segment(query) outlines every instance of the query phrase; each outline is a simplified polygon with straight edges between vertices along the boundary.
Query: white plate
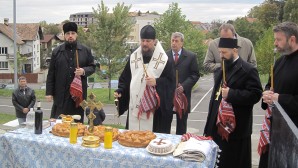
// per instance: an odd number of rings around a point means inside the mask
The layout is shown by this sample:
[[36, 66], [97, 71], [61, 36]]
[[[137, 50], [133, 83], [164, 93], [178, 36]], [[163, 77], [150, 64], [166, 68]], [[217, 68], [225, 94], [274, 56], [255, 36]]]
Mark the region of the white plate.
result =
[[174, 149], [175, 151], [176, 145], [173, 145], [171, 150], [165, 153], [159, 153], [151, 152], [148, 147], [149, 147], [149, 144], [146, 148], [147, 152], [148, 152], [154, 155], [159, 155], [160, 156], [165, 155], [169, 155], [167, 154], [173, 153]]

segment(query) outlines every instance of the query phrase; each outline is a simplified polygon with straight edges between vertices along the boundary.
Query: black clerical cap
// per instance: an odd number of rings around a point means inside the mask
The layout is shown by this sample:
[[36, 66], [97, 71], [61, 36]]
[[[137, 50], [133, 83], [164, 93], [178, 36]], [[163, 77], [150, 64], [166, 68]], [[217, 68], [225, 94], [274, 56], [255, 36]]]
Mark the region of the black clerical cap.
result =
[[156, 37], [156, 33], [154, 28], [150, 25], [147, 25], [142, 28], [140, 33], [141, 39], [155, 39]]
[[237, 39], [227, 38], [220, 38], [218, 47], [221, 48], [238, 48], [237, 41]]
[[76, 23], [72, 22], [68, 22], [63, 25], [63, 29], [64, 33], [71, 31], [73, 31], [77, 33], [78, 28]]

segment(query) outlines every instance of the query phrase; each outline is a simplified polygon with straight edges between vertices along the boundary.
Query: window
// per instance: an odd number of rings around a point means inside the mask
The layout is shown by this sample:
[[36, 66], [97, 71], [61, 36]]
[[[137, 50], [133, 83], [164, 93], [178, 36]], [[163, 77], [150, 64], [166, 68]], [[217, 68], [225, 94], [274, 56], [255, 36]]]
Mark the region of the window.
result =
[[6, 55], [8, 52], [8, 48], [6, 47], [0, 47], [0, 55]]
[[0, 69], [8, 69], [8, 62], [6, 61], [4, 62], [0, 62]]

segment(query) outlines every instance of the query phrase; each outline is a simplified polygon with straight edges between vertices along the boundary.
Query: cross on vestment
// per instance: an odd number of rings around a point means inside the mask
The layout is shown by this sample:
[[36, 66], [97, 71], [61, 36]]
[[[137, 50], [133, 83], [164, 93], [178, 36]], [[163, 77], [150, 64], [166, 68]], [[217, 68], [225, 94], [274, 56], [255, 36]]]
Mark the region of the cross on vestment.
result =
[[141, 61], [141, 58], [137, 58], [137, 51], [135, 54], [135, 59], [131, 61], [132, 65], [134, 62], [135, 65], [136, 70], [138, 67], [138, 61]]
[[160, 141], [154, 141], [154, 143], [158, 144], [156, 145], [167, 144], [165, 142], [161, 142], [165, 139], [160, 139]]
[[219, 89], [217, 93], [216, 91], [216, 99], [214, 100], [218, 100], [221, 93], [222, 88], [221, 85]]
[[161, 60], [162, 58], [163, 53], [160, 53], [159, 57], [156, 59], [157, 58], [153, 58], [153, 61], [156, 61], [156, 63], [154, 67], [156, 70], [161, 62], [162, 65], [163, 64], [165, 64], [165, 61]]
[[96, 107], [97, 110], [101, 110], [103, 106], [101, 102], [99, 101], [97, 102], [95, 101], [96, 97], [92, 92], [88, 97], [90, 99], [87, 101], [83, 100], [80, 104], [80, 105], [84, 110], [87, 106], [88, 107], [90, 108], [90, 112], [88, 116], [86, 117], [90, 120], [88, 130], [91, 133], [93, 133], [94, 124], [93, 122], [96, 117], [93, 112]]

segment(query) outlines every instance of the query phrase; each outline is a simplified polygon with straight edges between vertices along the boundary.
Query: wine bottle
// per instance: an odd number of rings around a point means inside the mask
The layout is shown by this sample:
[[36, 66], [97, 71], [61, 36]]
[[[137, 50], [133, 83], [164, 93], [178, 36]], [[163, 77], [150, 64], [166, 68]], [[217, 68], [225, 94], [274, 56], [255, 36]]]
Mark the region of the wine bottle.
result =
[[37, 103], [37, 110], [35, 112], [35, 122], [34, 133], [37, 134], [42, 134], [42, 130], [43, 118], [43, 111], [41, 109], [41, 103], [39, 100]]

